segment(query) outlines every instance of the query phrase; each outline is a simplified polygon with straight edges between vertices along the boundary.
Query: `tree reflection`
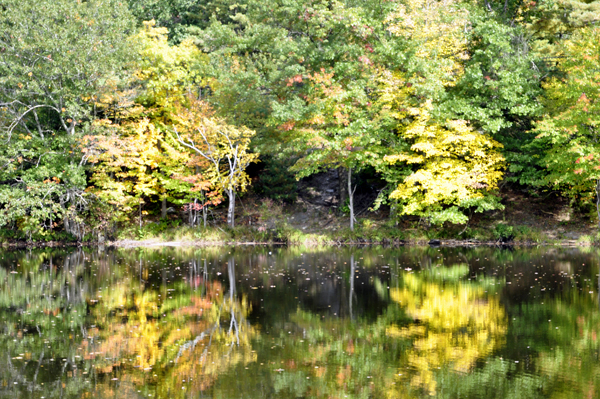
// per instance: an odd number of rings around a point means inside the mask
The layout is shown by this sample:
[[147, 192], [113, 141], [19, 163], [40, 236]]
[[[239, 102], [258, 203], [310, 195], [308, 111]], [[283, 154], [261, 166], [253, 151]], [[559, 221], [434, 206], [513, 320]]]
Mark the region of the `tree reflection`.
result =
[[249, 345], [259, 332], [247, 322], [247, 316], [251, 308], [246, 298], [236, 292], [234, 260], [229, 260], [229, 285], [224, 287], [220, 281], [208, 279], [206, 267], [187, 281], [179, 279], [166, 285], [147, 284], [159, 270], [151, 271], [144, 256], [129, 262], [130, 267], [115, 267], [114, 258], [108, 268], [103, 265], [108, 255], [79, 251], [56, 255], [52, 252], [28, 253], [13, 260], [11, 268], [0, 268], [0, 312], [2, 332], [0, 339], [7, 361], [0, 371], [0, 378], [16, 397], [24, 391], [47, 397], [71, 395], [79, 397], [88, 391], [93, 397], [130, 397], [142, 391], [161, 397], [173, 397], [175, 391], [183, 397], [204, 391], [212, 385], [219, 376], [231, 367], [253, 361], [257, 357]]
[[[274, 377], [276, 393], [283, 397], [320, 397], [324, 398], [365, 397], [411, 398], [440, 394], [439, 377], [448, 372], [463, 375], [473, 371], [478, 360], [484, 359], [503, 347], [508, 326], [507, 315], [494, 289], [496, 281], [483, 278], [479, 281], [467, 281], [468, 268], [462, 264], [448, 268], [434, 267], [417, 272], [409, 270], [404, 271], [388, 292], [384, 282], [378, 278], [371, 278], [374, 289], [390, 299], [390, 303], [380, 316], [373, 322], [353, 318], [350, 313], [348, 318], [326, 317], [299, 309], [289, 318], [302, 332], [302, 339], [295, 342], [287, 338], [285, 333], [280, 336], [286, 349], [281, 355], [281, 361], [273, 360], [274, 365], [282, 362], [284, 371]], [[351, 301], [355, 279], [355, 258], [350, 254], [348, 283]]]
[[565, 250], [495, 251], [487, 249], [414, 248], [384, 249], [380, 248], [302, 249], [176, 248], [103, 251], [79, 249], [66, 254], [56, 250], [5, 252], [0, 274], [0, 397], [157, 397], [161, 398], [266, 396], [279, 397], [351, 398], [484, 397], [488, 398], [593, 397], [600, 395], [600, 316], [597, 291], [598, 264], [593, 255]]
[[449, 367], [456, 372], [465, 373], [471, 371], [477, 360], [486, 357], [504, 345], [508, 322], [505, 311], [499, 302], [498, 296], [487, 292], [481, 285], [456, 280], [469, 272], [467, 266], [455, 266], [441, 272], [455, 280], [446, 279], [444, 284], [438, 281], [428, 279], [425, 273], [418, 275], [414, 273], [403, 275], [403, 288], [394, 288], [390, 290], [391, 299], [400, 304], [413, 321], [409, 326], [400, 327], [392, 324], [386, 331], [388, 336], [412, 340], [414, 346], [407, 351], [408, 364], [415, 370], [410, 379], [412, 385], [426, 389], [431, 396], [436, 393], [438, 384], [435, 378], [435, 372], [442, 367]]
[[[119, 375], [140, 375], [134, 383], [155, 385], [157, 393], [167, 396], [169, 392], [178, 392], [185, 388], [185, 396], [206, 390], [220, 374], [237, 364], [245, 364], [254, 360], [257, 355], [251, 351], [250, 342], [257, 334], [257, 330], [246, 321], [250, 308], [245, 297], [238, 298], [235, 286], [235, 265], [232, 257], [228, 262], [229, 276], [229, 285], [226, 290], [219, 281], [209, 281], [199, 276], [187, 283], [179, 282], [172, 285], [164, 297], [156, 291], [135, 283], [117, 285], [92, 311], [95, 320], [102, 320], [92, 338], [102, 343], [97, 347], [96, 368], [99, 373]], [[139, 373], [144, 372], [153, 376], [157, 369], [161, 370], [161, 379], [148, 378]], [[194, 290], [190, 288], [199, 283], [202, 290]]]

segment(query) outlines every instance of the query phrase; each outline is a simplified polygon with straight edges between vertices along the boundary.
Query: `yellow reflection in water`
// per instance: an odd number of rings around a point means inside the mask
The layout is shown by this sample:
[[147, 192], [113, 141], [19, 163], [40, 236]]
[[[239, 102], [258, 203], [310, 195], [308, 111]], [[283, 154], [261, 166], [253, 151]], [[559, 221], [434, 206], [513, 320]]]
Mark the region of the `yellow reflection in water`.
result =
[[413, 340], [413, 346], [408, 353], [408, 364], [417, 371], [410, 379], [411, 386], [422, 388], [432, 395], [436, 393], [437, 383], [434, 377], [434, 371], [443, 367], [451, 367], [454, 371], [466, 373], [471, 370], [477, 359], [483, 358], [504, 345], [507, 328], [507, 319], [504, 309], [500, 304], [497, 296], [486, 293], [484, 287], [462, 282], [447, 284], [426, 281], [423, 277], [413, 274], [408, 274], [404, 277], [405, 287], [391, 289], [390, 295], [393, 300], [401, 305], [416, 323], [406, 327], [391, 326], [386, 329], [387, 336]]
[[[246, 364], [256, 360], [256, 353], [252, 351], [250, 342], [259, 332], [245, 320], [251, 309], [245, 297], [239, 298], [233, 295], [223, 295], [223, 287], [220, 282], [207, 282], [203, 293], [188, 292], [170, 295], [176, 303], [161, 300], [157, 292], [144, 290], [135, 284], [120, 284], [113, 287], [92, 309], [93, 318], [103, 322], [89, 333], [91, 339], [100, 343], [92, 349], [85, 341], [84, 346], [89, 348], [87, 358], [96, 360], [96, 371], [101, 374], [110, 374], [119, 370], [126, 371], [123, 375], [130, 383], [139, 386], [151, 383], [156, 384], [155, 394], [161, 397], [173, 397], [172, 392], [179, 392], [182, 397], [200, 393], [212, 385], [218, 376], [237, 364]], [[162, 369], [160, 377], [153, 375]]]

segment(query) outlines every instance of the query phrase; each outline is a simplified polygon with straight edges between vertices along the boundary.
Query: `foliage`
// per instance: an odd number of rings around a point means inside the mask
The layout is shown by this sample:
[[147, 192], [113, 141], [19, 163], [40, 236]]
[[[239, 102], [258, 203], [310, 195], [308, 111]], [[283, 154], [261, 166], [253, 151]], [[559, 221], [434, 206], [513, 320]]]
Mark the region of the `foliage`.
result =
[[535, 116], [539, 109], [538, 102], [534, 100], [540, 92], [539, 83], [542, 75], [537, 64], [541, 62], [526, 50], [528, 45], [524, 39], [520, 27], [512, 27], [499, 21], [494, 16], [480, 11], [471, 14], [470, 22], [472, 26], [469, 37], [472, 43], [469, 47], [470, 56], [464, 62], [464, 72], [457, 81], [455, 86], [449, 90], [439, 110], [445, 118], [470, 120], [474, 126], [488, 133], [495, 133], [522, 123], [524, 119]]
[[295, 203], [297, 196], [297, 185], [295, 177], [288, 169], [294, 164], [294, 160], [289, 158], [285, 159], [280, 159], [276, 157], [266, 155], [261, 157], [261, 162], [264, 168], [262, 169], [254, 186], [255, 191], [259, 194], [271, 199], [278, 201], [282, 201], [290, 203]]
[[429, 110], [432, 106], [426, 103], [423, 107], [408, 109], [406, 113], [415, 119], [407, 126], [403, 136], [410, 145], [410, 149], [401, 153], [386, 155], [385, 160], [392, 164], [400, 162], [416, 166], [416, 170], [404, 179], [390, 195], [391, 198], [400, 200], [403, 204], [401, 214], [416, 215], [428, 218], [433, 224], [441, 224], [448, 221], [454, 223], [466, 223], [468, 218], [459, 208], [473, 207], [479, 212], [500, 207], [497, 199], [489, 195], [503, 175], [501, 171], [503, 158], [497, 150], [500, 145], [492, 139], [472, 130], [464, 121], [449, 121], [446, 127], [430, 123]]
[[171, 111], [175, 104], [186, 100], [190, 93], [194, 93], [197, 87], [205, 83], [201, 72], [202, 66], [208, 61], [191, 40], [184, 40], [180, 44], [171, 46], [168, 43], [168, 32], [166, 28], [155, 27], [155, 21], [146, 21], [141, 31], [133, 37], [132, 41], [138, 43], [141, 49], [138, 67], [135, 73], [136, 77], [143, 85], [144, 90], [136, 101], [148, 108], [156, 107], [159, 115], [168, 121], [168, 116], [163, 113]]
[[202, 107], [202, 103], [189, 101], [193, 104], [198, 104], [195, 108], [180, 108], [176, 118], [183, 130], [174, 125], [173, 129], [178, 141], [182, 145], [193, 152], [190, 164], [197, 165], [206, 164], [204, 177], [209, 183], [208, 187], [214, 188], [218, 193], [223, 191], [228, 195], [229, 205], [227, 219], [229, 227], [234, 227], [234, 213], [236, 192], [243, 192], [250, 183], [246, 170], [249, 164], [257, 160], [259, 154], [250, 152], [250, 141], [255, 132], [243, 126], [239, 128], [220, 118], [211, 117], [203, 113], [193, 112]]
[[190, 180], [190, 175], [198, 176], [192, 165], [187, 165], [189, 156], [187, 152], [172, 135], [166, 124], [173, 123], [179, 104], [187, 100], [189, 91], [200, 81], [196, 68], [203, 62], [200, 52], [187, 40], [176, 46], [169, 46], [167, 42], [167, 32], [165, 28], [156, 28], [151, 20], [132, 40], [140, 48], [140, 58], [132, 84], [138, 84], [135, 104], [117, 96], [105, 96], [100, 104], [106, 108], [105, 114], [113, 118], [94, 121], [94, 135], [85, 136], [82, 142], [82, 151], [89, 154], [89, 161], [96, 165], [90, 181], [96, 186], [92, 190], [97, 196], [117, 210], [114, 214], [116, 220], [126, 220], [134, 209], [152, 198], [169, 199], [174, 202], [185, 202], [198, 185], [203, 187], [209, 184]]
[[[209, 100], [221, 114], [226, 116], [236, 124], [243, 124], [257, 131], [256, 143], [263, 153], [296, 152], [296, 148], [288, 144], [287, 138], [294, 139], [291, 131], [295, 121], [303, 123], [318, 115], [333, 120], [329, 113], [321, 113], [318, 108], [306, 103], [320, 94], [310, 95], [310, 91], [319, 91], [319, 85], [310, 80], [333, 73], [337, 84], [342, 84], [343, 89], [359, 95], [360, 103], [365, 105], [364, 70], [376, 55], [375, 48], [382, 25], [382, 20], [393, 5], [385, 3], [366, 6], [360, 2], [352, 3], [341, 1], [330, 2], [318, 0], [309, 4], [296, 0], [284, 3], [268, 3], [252, 0], [242, 5], [232, 2], [230, 8], [236, 12], [235, 18], [218, 15], [211, 22], [208, 28], [197, 34], [197, 41], [203, 50], [211, 54], [212, 74], [215, 80], [212, 86], [213, 92]], [[351, 105], [352, 101], [345, 99], [346, 105]], [[329, 109], [334, 104], [330, 100]]]
[[[245, 168], [262, 154], [265, 166], [256, 177], [259, 195], [294, 202], [298, 187], [291, 181], [336, 167], [346, 177], [340, 180], [340, 208], [349, 209], [351, 231], [355, 223], [353, 173], [374, 172], [378, 181], [385, 183], [371, 209], [390, 204], [392, 219], [413, 215], [430, 224], [465, 224], [473, 213], [502, 208], [495, 195], [501, 182], [515, 183], [531, 193], [550, 188], [572, 198], [572, 205], [586, 210], [599, 186], [597, 132], [598, 2], [578, 0], [507, 1], [503, 2], [334, 0], [267, 2], [256, 0], [188, 0], [66, 1], [0, 0], [0, 139], [5, 144], [0, 147], [0, 227], [17, 231], [28, 240], [46, 240], [61, 230], [79, 239], [112, 234], [120, 223], [139, 217], [138, 234], [145, 235], [142, 218], [160, 209], [161, 217], [187, 217], [192, 227], [202, 214], [206, 225], [207, 209], [229, 198], [228, 224], [235, 222], [235, 197], [251, 183]], [[460, 234], [484, 236], [465, 227]], [[369, 230], [360, 228], [374, 239], [384, 238]], [[348, 239], [358, 238], [354, 233], [342, 233]], [[278, 236], [296, 235], [284, 230]]]
[[[400, 4], [386, 19], [387, 31], [397, 37], [410, 41], [410, 48], [413, 52], [408, 54], [409, 58], [402, 66], [409, 78], [405, 83], [407, 88], [415, 85], [419, 94], [437, 100], [444, 92], [444, 88], [455, 86], [457, 81], [464, 73], [464, 61], [469, 59], [466, 44], [466, 32], [464, 28], [467, 23], [470, 12], [456, 0], [448, 0], [432, 3], [422, 0], [409, 0], [404, 4]], [[403, 88], [395, 88], [401, 92]]]
[[515, 236], [517, 232], [517, 229], [510, 225], [499, 223], [494, 228], [494, 235], [497, 240], [504, 242], [508, 242], [512, 241]]
[[600, 47], [598, 43], [600, 36], [600, 29], [596, 27], [582, 29], [575, 33], [571, 39], [564, 42], [562, 47], [565, 57], [558, 66], [563, 76], [551, 79], [544, 85], [546, 92], [544, 99], [545, 110], [543, 118], [537, 122], [534, 132], [537, 133], [537, 140], [550, 147], [539, 163], [548, 170], [544, 182], [550, 187], [556, 189], [567, 195], [585, 203], [590, 203], [597, 190], [596, 183], [600, 178], [600, 148], [597, 142], [597, 138], [600, 127], [600, 104], [597, 99], [600, 94], [598, 63], [600, 56]]
[[0, 2], [0, 139], [3, 143], [0, 148], [0, 226], [22, 227], [31, 233], [61, 227], [70, 232], [71, 220], [79, 219], [93, 200], [82, 191], [86, 188], [85, 155], [79, 151], [76, 141], [94, 116], [94, 102], [110, 79], [122, 72], [120, 67], [129, 64], [127, 35], [131, 33], [132, 22], [129, 12], [122, 3], [115, 1], [91, 1], [74, 3], [70, 1], [19, 1], [7, 0]]
[[[93, 137], [87, 137], [83, 144], [86, 151], [90, 148], [97, 154], [90, 155], [90, 162], [97, 165], [94, 169], [94, 174], [91, 181], [99, 188], [93, 191], [101, 199], [114, 206], [126, 215], [142, 203], [142, 197], [146, 197], [159, 194], [158, 182], [153, 173], [147, 173], [148, 169], [157, 169], [160, 161], [160, 155], [157, 144], [159, 139], [157, 130], [146, 118], [128, 127], [117, 126], [118, 131], [110, 135], [106, 134]], [[108, 120], [104, 125], [109, 129], [112, 124]], [[122, 134], [129, 129], [129, 137]]]
[[544, 152], [544, 148], [530, 144], [533, 137], [525, 132], [531, 128], [532, 121], [542, 111], [537, 97], [541, 94], [540, 82], [552, 72], [551, 64], [541, 49], [532, 52], [531, 48], [542, 42], [543, 33], [535, 34], [528, 24], [544, 13], [535, 4], [506, 2], [503, 7], [489, 3], [486, 7], [467, 7], [469, 29], [465, 31], [467, 57], [462, 60], [462, 73], [453, 86], [448, 88], [433, 113], [437, 119], [467, 119], [474, 129], [491, 135], [504, 146], [502, 152], [507, 164], [507, 180], [529, 186], [533, 191], [540, 187], [539, 181], [545, 174], [535, 162]]
[[171, 42], [178, 43], [184, 40], [191, 33], [199, 28], [204, 28], [209, 24], [212, 17], [217, 16], [221, 18], [232, 17], [236, 15], [237, 7], [230, 8], [230, 3], [227, 1], [206, 1], [200, 2], [193, 0], [172, 0], [167, 2], [154, 0], [127, 0], [130, 9], [141, 24], [145, 21], [155, 20], [158, 26], [167, 28], [170, 31], [169, 38]]
[[[436, 121], [431, 114], [436, 112], [445, 91], [451, 92], [465, 78], [464, 64], [471, 58], [466, 54], [464, 26], [470, 13], [451, 1], [430, 7], [422, 1], [412, 1], [388, 17], [389, 31], [395, 35], [410, 38], [417, 48], [413, 56], [414, 66], [407, 71], [384, 71], [379, 74], [381, 115], [396, 121], [397, 138], [390, 140], [391, 147], [383, 159], [388, 164], [399, 164], [400, 168], [379, 166], [389, 184], [394, 186], [389, 198], [401, 202], [400, 214], [420, 216], [435, 224], [452, 223], [466, 223], [468, 218], [460, 208], [473, 208], [478, 212], [502, 207], [491, 194], [502, 177], [503, 158], [499, 151], [501, 145], [488, 136], [477, 131], [465, 120], [451, 120], [445, 115], [443, 121]], [[418, 34], [411, 33], [417, 27]]]

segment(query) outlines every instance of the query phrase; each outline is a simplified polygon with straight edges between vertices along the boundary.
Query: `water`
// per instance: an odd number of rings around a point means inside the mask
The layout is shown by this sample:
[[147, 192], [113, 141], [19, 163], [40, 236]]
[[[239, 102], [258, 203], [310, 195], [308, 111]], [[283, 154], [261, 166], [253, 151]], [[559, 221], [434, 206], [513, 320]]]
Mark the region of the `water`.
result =
[[335, 248], [321, 249], [260, 247], [256, 248], [176, 248], [101, 250], [96, 249], [0, 251], [0, 398], [423, 398], [591, 398], [600, 396], [599, 336], [600, 332], [598, 250], [559, 249], [425, 248]]

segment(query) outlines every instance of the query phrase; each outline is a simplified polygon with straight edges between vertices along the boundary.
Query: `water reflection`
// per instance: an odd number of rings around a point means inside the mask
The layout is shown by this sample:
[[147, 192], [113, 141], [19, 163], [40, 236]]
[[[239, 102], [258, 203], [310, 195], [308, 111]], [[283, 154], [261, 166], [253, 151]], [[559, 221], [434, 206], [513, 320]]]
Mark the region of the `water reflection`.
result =
[[407, 363], [415, 371], [407, 373], [412, 386], [424, 388], [429, 394], [434, 395], [438, 389], [434, 373], [443, 366], [462, 373], [471, 371], [476, 361], [492, 354], [504, 345], [508, 322], [504, 309], [500, 304], [497, 292], [486, 290], [486, 283], [465, 283], [459, 280], [470, 272], [464, 264], [445, 269], [435, 268], [418, 275], [412, 272], [403, 276], [403, 289], [393, 288], [390, 293], [392, 300], [398, 303], [413, 320], [405, 326], [390, 325], [387, 330], [387, 336], [402, 339], [410, 339], [413, 346], [405, 354]]
[[0, 252], [0, 398], [140, 397], [169, 398], [188, 397], [341, 397], [421, 397], [425, 396], [481, 398], [596, 397], [599, 393], [600, 366], [598, 336], [600, 328], [597, 252], [566, 249], [497, 250], [493, 249], [408, 248], [280, 249], [262, 248], [179, 248], [114, 250], [80, 249], [66, 253], [55, 249]]

